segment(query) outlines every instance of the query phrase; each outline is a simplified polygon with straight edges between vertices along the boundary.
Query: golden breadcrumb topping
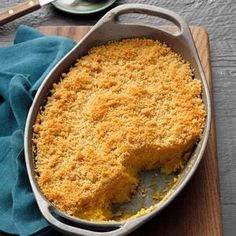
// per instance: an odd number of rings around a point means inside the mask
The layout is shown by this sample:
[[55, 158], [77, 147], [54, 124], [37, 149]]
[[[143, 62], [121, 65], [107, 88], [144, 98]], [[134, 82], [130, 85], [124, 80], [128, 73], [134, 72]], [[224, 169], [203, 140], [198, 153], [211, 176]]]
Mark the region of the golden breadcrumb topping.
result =
[[160, 42], [148, 39], [126, 39], [126, 40], [111, 42], [105, 45], [92, 48], [87, 55], [80, 58], [67, 74], [63, 74], [60, 82], [53, 85], [52, 93], [39, 114], [33, 127], [34, 134], [33, 139], [36, 164], [37, 179], [40, 187], [45, 196], [58, 208], [72, 215], [90, 220], [107, 220], [112, 219], [111, 207], [113, 203], [120, 203], [130, 200], [130, 195], [138, 184], [138, 172], [159, 167], [162, 172], [169, 173], [180, 170], [186, 160], [185, 153], [191, 149], [201, 136], [205, 121], [205, 112], [203, 102], [201, 98], [201, 82], [194, 78], [190, 65], [168, 47]]

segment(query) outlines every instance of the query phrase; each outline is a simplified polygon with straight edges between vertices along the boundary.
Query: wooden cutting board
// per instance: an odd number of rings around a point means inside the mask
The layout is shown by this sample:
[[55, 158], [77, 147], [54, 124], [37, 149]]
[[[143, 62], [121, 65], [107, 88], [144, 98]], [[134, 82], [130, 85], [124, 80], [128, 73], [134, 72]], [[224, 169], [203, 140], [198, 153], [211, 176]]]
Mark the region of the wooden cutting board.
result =
[[[140, 235], [151, 236], [155, 235], [162, 236], [218, 236], [223, 235], [222, 230], [221, 204], [220, 200], [219, 183], [219, 177], [216, 144], [216, 135], [214, 113], [213, 114], [210, 137], [204, 156], [196, 172], [193, 177], [181, 193], [170, 205], [154, 218], [132, 233], [131, 235]], [[211, 93], [212, 95], [212, 83], [208, 35], [205, 30], [194, 25], [191, 29], [198, 51], [209, 85]], [[46, 26], [39, 29], [44, 33], [50, 35], [62, 35], [78, 41], [89, 31], [90, 27], [86, 26], [72, 26], [64, 27]]]

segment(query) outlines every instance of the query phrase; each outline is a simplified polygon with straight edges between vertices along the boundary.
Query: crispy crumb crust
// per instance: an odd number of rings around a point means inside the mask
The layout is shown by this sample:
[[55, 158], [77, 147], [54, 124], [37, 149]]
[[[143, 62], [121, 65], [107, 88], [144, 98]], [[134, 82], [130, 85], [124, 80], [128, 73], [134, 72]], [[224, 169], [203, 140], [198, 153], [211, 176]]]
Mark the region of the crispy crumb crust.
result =
[[201, 98], [201, 84], [199, 80], [193, 78], [193, 73], [189, 64], [164, 44], [148, 39], [127, 39], [121, 41], [111, 42], [105, 45], [92, 48], [86, 56], [81, 57], [68, 73], [62, 75], [63, 79], [57, 84], [53, 85], [52, 93], [43, 109], [38, 115], [33, 128], [33, 139], [36, 164], [37, 180], [43, 193], [55, 206], [71, 215], [90, 220], [107, 220], [112, 219], [111, 204], [129, 201], [132, 188], [138, 184], [138, 171], [145, 169], [152, 169], [158, 167], [167, 174], [182, 168], [184, 161], [184, 153], [191, 149], [201, 136], [205, 121], [205, 112], [203, 102]]

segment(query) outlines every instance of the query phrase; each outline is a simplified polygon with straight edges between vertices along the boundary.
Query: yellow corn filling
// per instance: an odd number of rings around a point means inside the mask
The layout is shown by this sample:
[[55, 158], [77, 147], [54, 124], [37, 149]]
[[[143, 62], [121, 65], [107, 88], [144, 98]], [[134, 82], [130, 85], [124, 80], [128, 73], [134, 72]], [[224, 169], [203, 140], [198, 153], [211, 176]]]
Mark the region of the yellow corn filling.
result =
[[191, 149], [201, 136], [205, 121], [205, 112], [203, 102], [201, 98], [201, 84], [199, 80], [193, 78], [193, 73], [189, 64], [164, 44], [150, 39], [127, 39], [108, 43], [108, 44], [92, 48], [87, 55], [81, 57], [68, 73], [62, 75], [63, 79], [53, 86], [52, 93], [49, 97], [46, 104], [38, 115], [33, 128], [34, 153], [38, 184], [46, 197], [57, 207], [68, 214], [85, 219], [99, 221], [104, 221], [112, 219], [112, 204], [129, 201], [132, 192], [139, 183], [138, 173], [142, 170], [147, 170], [159, 167], [161, 171], [167, 174], [181, 169], [185, 161], [184, 154]]

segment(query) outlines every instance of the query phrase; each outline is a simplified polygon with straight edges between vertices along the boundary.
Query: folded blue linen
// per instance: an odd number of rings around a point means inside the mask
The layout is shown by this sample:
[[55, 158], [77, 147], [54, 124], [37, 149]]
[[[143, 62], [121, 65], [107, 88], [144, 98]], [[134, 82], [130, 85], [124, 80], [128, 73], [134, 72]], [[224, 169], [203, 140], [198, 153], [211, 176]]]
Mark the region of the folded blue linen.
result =
[[68, 51], [74, 47], [75, 43], [71, 40], [64, 37], [54, 36], [45, 36], [34, 29], [26, 26], [20, 26], [17, 31], [13, 45], [8, 47], [0, 48], [0, 231], [11, 234], [22, 235], [31, 235], [37, 233], [41, 235], [53, 235], [53, 232], [48, 227], [48, 223], [44, 220], [39, 211], [27, 177], [23, 148], [23, 136], [26, 117], [34, 96], [38, 88], [45, 77], [52, 68]]

